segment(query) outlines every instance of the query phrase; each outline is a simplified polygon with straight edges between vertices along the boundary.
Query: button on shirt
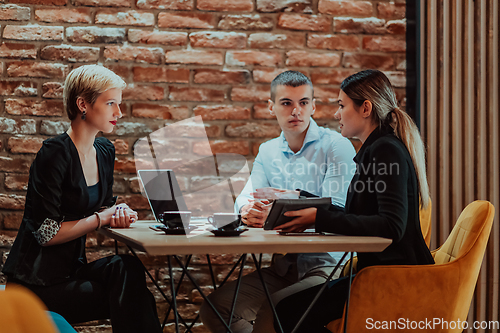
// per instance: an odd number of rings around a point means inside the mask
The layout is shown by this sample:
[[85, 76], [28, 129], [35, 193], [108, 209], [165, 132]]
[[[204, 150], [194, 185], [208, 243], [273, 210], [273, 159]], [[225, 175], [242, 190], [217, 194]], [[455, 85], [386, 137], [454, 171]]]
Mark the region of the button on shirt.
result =
[[[280, 136], [264, 143], [260, 146], [258, 154], [254, 162], [250, 178], [235, 203], [235, 210], [238, 211], [252, 199], [250, 194], [259, 188], [268, 187], [290, 190], [301, 189], [321, 197], [331, 197], [333, 204], [344, 207], [349, 184], [355, 171], [355, 164], [353, 160], [355, 153], [354, 147], [349, 140], [341, 136], [338, 132], [318, 126], [312, 118], [301, 149], [296, 154], [290, 149], [283, 132]], [[297, 254], [297, 267], [299, 274], [299, 278], [314, 268], [324, 266], [332, 266], [337, 263], [330, 255], [322, 253]], [[279, 269], [282, 265], [285, 274], [291, 261], [288, 255], [275, 263]]]

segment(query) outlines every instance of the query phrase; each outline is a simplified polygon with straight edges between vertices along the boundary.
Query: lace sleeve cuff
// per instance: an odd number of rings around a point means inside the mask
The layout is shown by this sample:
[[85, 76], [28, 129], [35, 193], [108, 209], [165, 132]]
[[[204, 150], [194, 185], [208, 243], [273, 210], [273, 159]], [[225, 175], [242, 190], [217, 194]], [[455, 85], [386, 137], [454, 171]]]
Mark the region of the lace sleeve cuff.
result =
[[33, 232], [33, 234], [35, 238], [40, 245], [43, 245], [50, 241], [53, 237], [57, 234], [61, 227], [61, 223], [58, 222], [54, 220], [47, 218], [46, 218], [38, 230]]

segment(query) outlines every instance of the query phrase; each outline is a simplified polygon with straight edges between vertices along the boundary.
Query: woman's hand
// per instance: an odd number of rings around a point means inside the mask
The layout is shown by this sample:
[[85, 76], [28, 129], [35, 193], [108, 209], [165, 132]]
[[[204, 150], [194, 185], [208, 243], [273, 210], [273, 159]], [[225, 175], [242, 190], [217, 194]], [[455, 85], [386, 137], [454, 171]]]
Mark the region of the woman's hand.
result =
[[317, 208], [313, 207], [312, 208], [308, 208], [300, 210], [294, 211], [289, 211], [284, 213], [285, 216], [290, 217], [296, 217], [291, 221], [276, 227], [274, 230], [278, 230], [286, 232], [301, 232], [312, 227], [315, 223]]
[[137, 219], [137, 214], [134, 210], [130, 209], [128, 205], [124, 203], [119, 204], [104, 210], [99, 213], [101, 217], [101, 222], [103, 226], [108, 225], [113, 228], [128, 228], [132, 222], [133, 224]]

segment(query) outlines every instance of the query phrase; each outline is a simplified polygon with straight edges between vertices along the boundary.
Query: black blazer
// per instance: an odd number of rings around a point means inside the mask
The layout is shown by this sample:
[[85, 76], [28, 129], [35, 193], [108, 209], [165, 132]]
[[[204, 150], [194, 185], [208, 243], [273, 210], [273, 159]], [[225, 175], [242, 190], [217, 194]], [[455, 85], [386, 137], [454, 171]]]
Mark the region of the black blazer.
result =
[[394, 134], [391, 127], [376, 128], [366, 140], [354, 159], [357, 169], [350, 185], [346, 201], [345, 212], [334, 205], [329, 210], [318, 209], [316, 217], [316, 230], [347, 235], [366, 236], [377, 236], [392, 239], [393, 243], [381, 253], [358, 253], [358, 269], [373, 265], [420, 264], [433, 264], [434, 260], [422, 236], [419, 217], [419, 194], [416, 173], [410, 156], [406, 147]]
[[39, 244], [33, 234], [47, 218], [60, 222], [78, 220], [91, 215], [102, 206], [112, 206], [116, 198], [112, 197], [113, 176], [115, 152], [113, 144], [106, 138], [100, 137], [95, 139], [94, 146], [96, 150], [99, 174], [99, 189], [100, 197], [95, 207], [89, 207], [89, 198], [87, 187], [77, 149], [68, 135], [64, 133], [56, 137], [45, 140], [35, 159], [31, 165], [23, 219], [15, 241], [3, 269], [4, 273], [11, 279], [19, 280], [25, 283], [37, 285], [52, 285], [70, 278], [77, 268], [86, 263], [85, 248], [86, 235], [62, 244], [43, 247]]

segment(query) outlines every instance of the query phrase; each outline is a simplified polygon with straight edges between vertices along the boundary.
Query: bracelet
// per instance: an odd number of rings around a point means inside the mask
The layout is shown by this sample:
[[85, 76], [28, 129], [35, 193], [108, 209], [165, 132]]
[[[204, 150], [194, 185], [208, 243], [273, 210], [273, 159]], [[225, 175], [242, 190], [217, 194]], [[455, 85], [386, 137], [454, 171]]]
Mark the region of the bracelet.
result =
[[96, 215], [98, 221], [98, 225], [96, 229], [94, 230], [99, 231], [97, 230], [101, 229], [101, 219], [99, 214], [97, 213], [99, 212], [95, 212], [94, 215]]

